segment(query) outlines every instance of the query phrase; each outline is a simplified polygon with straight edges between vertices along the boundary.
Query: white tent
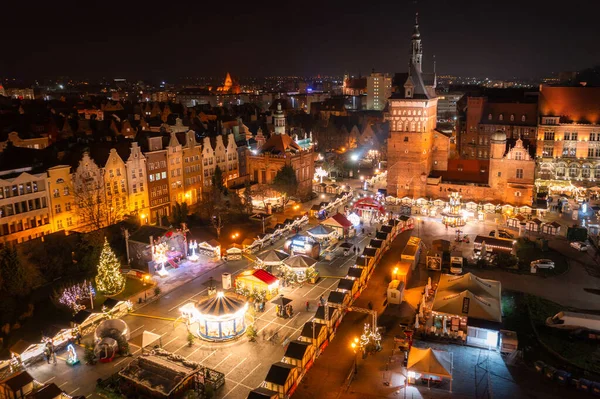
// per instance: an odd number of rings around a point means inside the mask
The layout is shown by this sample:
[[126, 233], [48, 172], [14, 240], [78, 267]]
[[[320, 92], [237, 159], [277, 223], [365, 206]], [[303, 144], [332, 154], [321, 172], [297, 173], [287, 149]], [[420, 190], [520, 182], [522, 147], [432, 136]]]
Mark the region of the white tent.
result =
[[161, 335], [148, 331], [143, 331], [143, 333], [133, 338], [128, 342], [143, 349], [156, 343], [160, 343]]
[[423, 349], [412, 346], [408, 356], [407, 371], [420, 374], [429, 375], [450, 379], [450, 391], [452, 391], [452, 380], [453, 358], [451, 352], [434, 350], [430, 348]]
[[459, 315], [468, 317], [496, 322], [502, 322], [501, 301], [501, 285], [499, 281], [482, 279], [470, 273], [459, 276], [446, 274], [441, 275], [431, 311], [453, 315]]

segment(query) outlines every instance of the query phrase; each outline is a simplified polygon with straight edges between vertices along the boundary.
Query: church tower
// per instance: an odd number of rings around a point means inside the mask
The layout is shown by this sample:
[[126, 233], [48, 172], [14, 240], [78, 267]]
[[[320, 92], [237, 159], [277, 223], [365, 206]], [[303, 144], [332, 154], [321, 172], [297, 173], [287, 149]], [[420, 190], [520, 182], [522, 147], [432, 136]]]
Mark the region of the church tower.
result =
[[282, 109], [282, 107], [281, 102], [278, 102], [277, 105], [276, 110], [274, 113], [273, 117], [274, 133], [280, 135], [285, 134], [286, 125], [285, 114]]
[[396, 91], [388, 100], [388, 111], [386, 118], [390, 124], [390, 134], [387, 145], [388, 159], [388, 194], [400, 197], [408, 196], [413, 198], [426, 197], [427, 178], [434, 167], [433, 153], [436, 149], [433, 144], [437, 117], [437, 99], [434, 93], [425, 86], [422, 74], [422, 50], [420, 33], [418, 27], [418, 23], [416, 19], [412, 37], [408, 73], [398, 75]]
[[410, 61], [409, 68], [411, 64], [415, 66], [413, 67], [420, 73], [422, 73], [422, 65], [423, 53], [420, 34], [419, 30], [418, 19], [418, 12], [415, 17], [415, 23], [412, 36], [411, 45]]

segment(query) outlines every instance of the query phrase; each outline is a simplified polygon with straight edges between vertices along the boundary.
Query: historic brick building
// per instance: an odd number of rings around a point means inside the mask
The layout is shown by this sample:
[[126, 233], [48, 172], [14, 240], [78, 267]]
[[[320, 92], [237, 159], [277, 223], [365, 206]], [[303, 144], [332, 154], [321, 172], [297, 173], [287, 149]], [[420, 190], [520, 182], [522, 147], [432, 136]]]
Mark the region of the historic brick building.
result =
[[447, 157], [447, 153], [437, 157], [434, 164], [434, 152], [438, 151], [439, 146], [446, 147], [443, 143], [450, 139], [445, 135], [434, 131], [436, 126], [437, 108], [437, 100], [433, 86], [425, 86], [422, 74], [422, 63], [423, 53], [418, 23], [416, 22], [412, 36], [409, 70], [404, 79], [396, 74], [396, 82], [404, 81], [402, 86], [396, 86], [396, 92], [389, 98], [387, 118], [390, 123], [390, 135], [388, 139], [387, 153], [388, 165], [388, 193], [401, 197], [408, 196], [417, 198], [426, 195], [427, 177], [433, 169], [445, 169]]
[[511, 101], [504, 99], [499, 100], [482, 96], [478, 97], [467, 96], [466, 123], [460, 126], [458, 139], [459, 153], [462, 158], [490, 159], [490, 153], [491, 135], [500, 130], [506, 133], [508, 140], [522, 139], [526, 146], [535, 147], [536, 143], [537, 107], [536, 97], [529, 97], [525, 103], [523, 98], [516, 98]]
[[298, 184], [298, 197], [307, 197], [312, 191], [312, 180], [314, 176], [314, 152], [311, 138], [296, 141], [285, 132], [285, 115], [279, 102], [274, 115], [274, 122], [275, 130], [267, 140], [263, 142], [262, 134], [257, 135], [257, 148], [252, 150], [248, 157], [248, 167], [250, 178], [253, 182], [261, 184], [271, 184], [278, 171], [285, 165], [291, 165], [295, 171]]

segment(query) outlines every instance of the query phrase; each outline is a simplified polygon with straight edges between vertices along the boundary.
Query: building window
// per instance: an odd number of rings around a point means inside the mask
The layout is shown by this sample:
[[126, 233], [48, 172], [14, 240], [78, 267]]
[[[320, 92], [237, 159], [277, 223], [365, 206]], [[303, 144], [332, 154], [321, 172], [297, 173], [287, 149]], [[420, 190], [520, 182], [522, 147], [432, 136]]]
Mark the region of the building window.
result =
[[515, 160], [522, 160], [522, 153], [521, 151], [517, 151], [516, 153], [515, 151]]
[[581, 177], [584, 178], [590, 178], [591, 172], [589, 165], [584, 165], [582, 168], [581, 173]]
[[521, 192], [517, 191], [514, 193], [515, 197], [520, 197], [521, 196]]
[[523, 169], [516, 169], [516, 178], [521, 179], [523, 178]]
[[59, 229], [63, 229], [63, 222], [62, 220], [58, 220], [57, 223], [57, 228]]
[[490, 120], [491, 122], [492, 118], [492, 114], [490, 114], [492, 113], [488, 114], [488, 120]]
[[544, 140], [554, 140], [555, 136], [555, 133], [552, 131], [547, 131], [545, 132], [544, 133]]
[[557, 165], [556, 172], [556, 176], [560, 178], [565, 176], [565, 168], [562, 164], [558, 166]]
[[408, 142], [409, 141], [409, 137], [407, 136], [404, 137], [404, 142]]
[[69, 202], [68, 201], [65, 205], [65, 211], [71, 211], [71, 203]]
[[141, 193], [142, 192], [144, 191], [144, 184], [142, 181], [139, 185], [139, 189]]
[[578, 177], [579, 173], [579, 169], [576, 165], [572, 165], [569, 169], [569, 177], [573, 178]]
[[56, 204], [55, 207], [55, 212], [56, 214], [60, 214], [61, 212], [61, 206], [60, 204]]
[[523, 122], [527, 121], [526, 120], [526, 115], [522, 115], [521, 120]]
[[500, 114], [499, 117], [499, 121], [503, 121], [503, 114]]
[[72, 219], [73, 218], [69, 217], [66, 219], [67, 225], [68, 227], [72, 226], [73, 222], [72, 224]]
[[503, 172], [497, 172], [497, 177], [501, 177], [501, 173]]
[[54, 198], [56, 198], [60, 197], [59, 189], [55, 189], [54, 188], [53, 193]]
[[543, 154], [541, 154], [545, 157], [553, 157], [554, 145], [552, 144], [548, 145], [544, 145], [543, 148]]
[[510, 121], [514, 121], [515, 119], [515, 118], [514, 114], [511, 114], [510, 117]]

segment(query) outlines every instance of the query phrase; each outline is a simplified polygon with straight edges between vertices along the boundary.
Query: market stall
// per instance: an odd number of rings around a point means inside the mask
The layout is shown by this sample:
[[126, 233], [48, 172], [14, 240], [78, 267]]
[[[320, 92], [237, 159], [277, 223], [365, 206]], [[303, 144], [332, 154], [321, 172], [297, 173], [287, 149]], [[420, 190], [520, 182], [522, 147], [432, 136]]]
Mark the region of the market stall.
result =
[[321, 222], [321, 225], [332, 228], [336, 232], [339, 237], [354, 237], [355, 233], [353, 224], [341, 213], [338, 213]]
[[211, 238], [211, 240], [199, 243], [198, 246], [198, 253], [213, 258], [220, 258], [221, 254], [221, 244], [217, 241]]
[[227, 261], [236, 260], [241, 260], [243, 256], [243, 249], [241, 245], [233, 243], [226, 251]]
[[530, 231], [535, 233], [540, 232], [542, 223], [542, 221], [536, 218], [533, 219], [526, 222], [526, 230]]
[[285, 352], [284, 357], [285, 362], [299, 367], [304, 373], [309, 369], [312, 364], [315, 348], [311, 343], [298, 340], [290, 342]]
[[273, 270], [273, 266], [278, 268], [283, 266], [283, 261], [289, 257], [288, 253], [278, 250], [270, 249], [258, 254], [256, 257], [256, 263], [257, 267], [269, 270]]
[[329, 227], [321, 225], [317, 225], [307, 231], [308, 235], [320, 242], [324, 241], [328, 241], [333, 239], [337, 236], [335, 230]]
[[433, 322], [431, 333], [446, 335], [453, 337], [458, 336], [466, 340], [468, 344], [479, 346], [495, 348], [498, 344], [498, 334], [502, 320], [501, 301], [501, 285], [499, 281], [479, 278], [470, 272], [460, 276], [445, 274], [441, 275], [435, 295], [432, 307]]
[[363, 221], [372, 221], [377, 219], [386, 213], [384, 206], [376, 200], [370, 197], [366, 197], [356, 201], [353, 206], [353, 211], [359, 215]]
[[293, 255], [284, 261], [284, 270], [295, 273], [297, 276], [298, 281], [304, 281], [309, 280], [314, 283], [319, 274], [315, 271], [315, 266], [317, 262], [314, 258], [309, 257], [305, 255]]
[[526, 219], [525, 217], [519, 214], [512, 216], [507, 219], [507, 225], [510, 227], [519, 229], [518, 228], [520, 227], [521, 223], [525, 221]]
[[270, 390], [278, 392], [280, 397], [287, 398], [291, 396], [295, 390], [297, 386], [296, 382], [299, 376], [300, 369], [296, 366], [291, 364], [280, 362], [273, 363], [264, 381], [264, 387]]
[[235, 284], [236, 289], [247, 291], [251, 294], [253, 291], [264, 292], [267, 300], [269, 300], [278, 294], [279, 284], [279, 279], [267, 271], [262, 269], [245, 270], [238, 275], [236, 275]]
[[319, 259], [320, 251], [321, 247], [319, 242], [309, 236], [297, 234], [285, 241], [283, 249], [291, 255], [300, 254], [305, 255], [311, 257], [315, 259]]
[[450, 383], [450, 393], [452, 390], [453, 357], [451, 352], [436, 350], [429, 348], [423, 349], [412, 346], [408, 355], [407, 368], [409, 383], [415, 383], [420, 380], [422, 384], [426, 382], [429, 387], [433, 383], [435, 384], [440, 382], [444, 379], [448, 379]]
[[550, 223], [543, 223], [541, 226], [541, 231], [546, 234], [554, 235], [558, 235], [560, 231], [561, 226], [559, 222], [554, 221]]

